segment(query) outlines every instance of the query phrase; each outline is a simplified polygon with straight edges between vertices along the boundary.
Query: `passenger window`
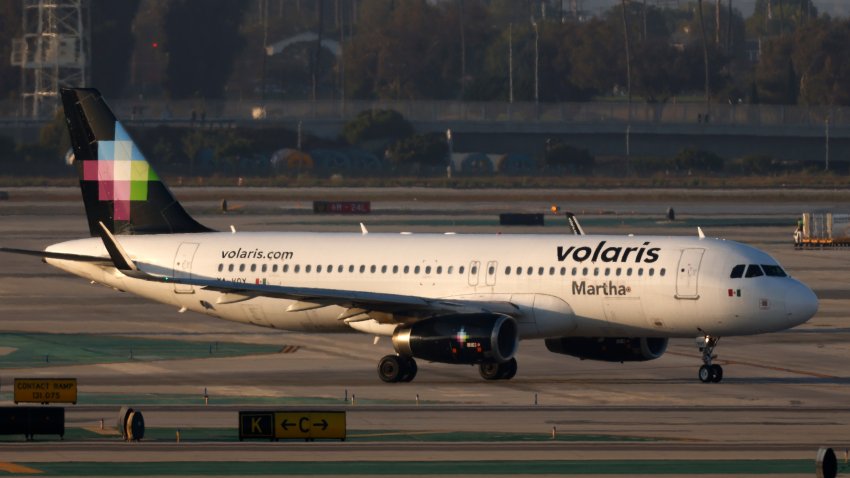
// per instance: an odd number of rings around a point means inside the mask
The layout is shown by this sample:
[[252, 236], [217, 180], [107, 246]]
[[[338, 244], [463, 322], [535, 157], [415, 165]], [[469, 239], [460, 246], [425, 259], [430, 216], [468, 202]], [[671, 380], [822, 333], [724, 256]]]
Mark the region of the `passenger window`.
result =
[[447, 270], [447, 274], [452, 274], [453, 272], [453, 266], [449, 266]]
[[394, 265], [392, 270], [393, 274], [397, 274], [399, 270], [399, 267], [396, 265]]
[[632, 276], [632, 268], [630, 267], [631, 268], [627, 268], [626, 275], [628, 276]]
[[326, 269], [328, 273], [332, 273], [333, 271], [333, 267], [332, 265], [328, 265]]
[[495, 267], [491, 265], [488, 269], [488, 275], [492, 275], [491, 276], [495, 274]]
[[654, 276], [654, 268], [650, 268], [648, 272], [648, 274], [650, 277]]
[[464, 266], [460, 266], [459, 269], [459, 274], [462, 275], [464, 274], [465, 268]]
[[586, 267], [585, 266], [582, 270], [582, 274], [583, 276], [587, 276], [588, 274], [588, 268]]
[[563, 276], [567, 275], [566, 274], [566, 267], [561, 267], [560, 271], [560, 275]]
[[289, 270], [289, 265], [287, 264], [285, 265], [284, 265], [282, 270], [283, 270], [284, 273], [287, 273]]
[[575, 267], [573, 267], [571, 271], [571, 275], [574, 276], [578, 275], [577, 274], [577, 268]]
[[404, 274], [408, 274], [409, 272], [409, 266], [405, 265], [403, 270]]
[[761, 266], [766, 275], [772, 277], [786, 277], [787, 275], [781, 267], [777, 265], [765, 265], [761, 265]]
[[267, 273], [267, 265], [265, 264], [263, 264], [261, 268], [261, 271], [265, 273], [266, 271]]
[[305, 273], [310, 273], [311, 271], [311, 265], [306, 265], [305, 268]]
[[745, 276], [746, 278], [750, 278], [762, 276], [764, 275], [764, 273], [759, 265], [754, 265], [752, 264], [748, 266]]
[[533, 275], [533, 267], [529, 266], [527, 269], [527, 275]]
[[382, 274], [387, 272], [387, 266], [385, 265], [383, 265], [381, 269]]
[[596, 267], [595, 266], [593, 274], [594, 276], [598, 276], [599, 274], [599, 269], [600, 268]]
[[666, 273], [666, 269], [665, 268], [661, 268], [660, 271], [660, 276], [663, 277], [664, 277]]
[[228, 266], [228, 270], [229, 272], [233, 272], [234, 268], [234, 264], [229, 264]]
[[544, 273], [544, 269], [543, 267], [539, 267], [538, 270], [538, 275], [542, 276]]
[[510, 266], [506, 266], [505, 271], [505, 275], [510, 275], [511, 273], [511, 268]]
[[431, 266], [426, 266], [425, 270], [425, 274], [428, 275], [431, 273]]
[[522, 269], [523, 271], [522, 267], [517, 267], [516, 272], [517, 275], [522, 275]]
[[730, 278], [741, 278], [743, 275], [745, 267], [745, 265], [741, 264], [733, 267], [732, 271], [730, 275]]
[[551, 276], [555, 274], [555, 267], [550, 267], [549, 271], [549, 275]]
[[478, 271], [477, 266], [472, 266], [470, 270], [470, 274], [473, 275], [477, 275]]
[[618, 267], [617, 269], [616, 267], [616, 273], [615, 271], [616, 276], [621, 276], [622, 270], [622, 268]]
[[224, 265], [223, 264], [219, 264], [218, 267], [218, 271], [221, 272], [223, 271], [224, 267]]
[[240, 264], [239, 270], [240, 272], [244, 272], [245, 270], [245, 264]]
[[436, 269], [436, 273], [439, 275], [442, 274], [442, 266], [438, 266]]
[[638, 274], [638, 276], [643, 276], [643, 272], [644, 272], [643, 268], [638, 268], [637, 272]]
[[365, 265], [360, 265], [359, 271], [362, 275], [363, 272], [364, 274], [366, 269]]
[[317, 265], [316, 271], [317, 273], [321, 273], [322, 271], [322, 267], [321, 265]]
[[272, 271], [273, 273], [277, 273], [278, 269], [278, 265], [276, 264], [272, 266]]
[[344, 269], [343, 265], [339, 265], [337, 269], [338, 274], [339, 273], [342, 273]]
[[609, 276], [611, 271], [609, 267], [608, 269], [607, 266], [604, 271], [604, 275], [607, 276]]
[[348, 273], [349, 271], [349, 273], [353, 273], [354, 271], [354, 265], [349, 265]]
[[370, 270], [371, 273], [375, 273], [376, 271], [376, 267], [375, 265], [371, 265]]
[[415, 266], [414, 270], [414, 274], [419, 274], [421, 269], [419, 265]]
[[295, 273], [299, 273], [300, 271], [300, 265], [295, 265], [294, 267], [294, 271]]

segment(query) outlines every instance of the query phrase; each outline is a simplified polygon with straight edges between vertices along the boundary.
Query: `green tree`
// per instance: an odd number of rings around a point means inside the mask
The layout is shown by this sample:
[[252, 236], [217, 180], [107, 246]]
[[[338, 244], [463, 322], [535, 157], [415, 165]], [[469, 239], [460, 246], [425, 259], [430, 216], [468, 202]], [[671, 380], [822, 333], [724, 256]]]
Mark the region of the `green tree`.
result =
[[107, 0], [92, 0], [89, 9], [91, 13], [91, 81], [106, 97], [117, 98], [124, 95], [129, 76], [129, 67], [133, 49], [135, 45], [132, 30], [132, 22], [137, 12], [140, 0], [125, 0], [121, 1]]
[[392, 142], [413, 134], [413, 126], [399, 113], [392, 110], [366, 110], [361, 112], [353, 119], [346, 123], [343, 127], [343, 136], [350, 145], [357, 145], [367, 141], [378, 140], [384, 140]]
[[445, 139], [442, 134], [433, 133], [424, 135], [416, 134], [395, 142], [388, 149], [387, 159], [398, 168], [403, 169], [415, 164], [415, 169], [426, 168], [444, 170], [447, 163], [448, 148]]
[[166, 89], [170, 96], [175, 99], [197, 96], [205, 98], [221, 98], [224, 94], [224, 87], [232, 69], [234, 58], [240, 53], [243, 43], [239, 30], [248, 3], [228, 0], [172, 0], [168, 4], [168, 10], [164, 22], [164, 29], [167, 39], [164, 46], [169, 55], [166, 71]]

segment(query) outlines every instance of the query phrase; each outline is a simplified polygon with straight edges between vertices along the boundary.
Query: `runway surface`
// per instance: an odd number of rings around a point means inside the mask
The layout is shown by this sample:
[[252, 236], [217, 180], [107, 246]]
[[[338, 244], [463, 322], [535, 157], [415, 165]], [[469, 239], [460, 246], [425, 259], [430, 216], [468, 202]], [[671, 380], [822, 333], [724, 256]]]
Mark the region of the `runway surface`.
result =
[[[622, 197], [568, 193], [465, 193], [373, 193], [373, 214], [366, 216], [313, 216], [310, 202], [273, 191], [177, 190], [200, 221], [216, 229], [259, 230], [358, 230], [362, 220], [372, 231], [568, 233], [562, 219], [549, 215], [546, 228], [499, 228], [498, 212], [544, 212], [554, 203], [577, 212], [588, 233], [690, 235], [701, 224], [707, 235], [747, 242], [770, 253], [793, 275], [811, 286], [820, 298], [820, 313], [805, 325], [786, 332], [753, 337], [723, 338], [716, 351], [725, 373], [722, 384], [701, 384], [696, 376], [700, 360], [694, 340], [674, 339], [662, 359], [641, 363], [612, 364], [580, 360], [550, 353], [537, 340], [520, 344], [518, 376], [509, 382], [484, 382], [473, 367], [421, 363], [414, 383], [388, 385], [379, 381], [374, 370], [378, 359], [392, 350], [390, 340], [355, 334], [309, 335], [252, 327], [178, 311], [66, 275], [31, 257], [4, 255], [0, 274], [0, 355], [0, 399], [9, 406], [12, 377], [77, 377], [81, 396], [80, 404], [67, 407], [65, 441], [46, 436], [27, 444], [18, 437], [0, 437], [0, 475], [9, 463], [54, 475], [133, 475], [125, 463], [137, 463], [135, 474], [187, 474], [460, 475], [670, 475], [739, 476], [751, 474], [813, 476], [817, 447], [834, 446], [842, 463], [850, 432], [850, 250], [793, 250], [790, 243], [796, 217], [803, 210], [841, 210], [842, 194], [812, 193], [810, 201], [800, 193], [710, 194], [630, 193]], [[11, 200], [0, 202], [0, 245], [39, 249], [51, 243], [88, 235], [83, 210], [73, 189], [38, 190], [10, 189]], [[345, 442], [239, 442], [236, 438], [236, 413], [243, 409], [294, 408], [347, 410], [349, 437]], [[143, 409], [150, 437], [141, 443], [125, 444], [111, 434], [121, 404]], [[41, 358], [60, 349], [52, 342], [80, 350], [65, 361], [41, 362]], [[15, 362], [10, 340], [24, 337], [31, 357]], [[216, 212], [221, 196], [238, 209], [227, 215]], [[663, 213], [671, 206], [677, 210], [677, 222], [665, 222]], [[175, 342], [152, 351], [148, 343], [165, 339]], [[217, 352], [232, 343], [242, 345], [226, 356]], [[325, 194], [346, 198], [346, 190], [332, 190]], [[362, 199], [363, 191], [351, 191], [347, 197]]]

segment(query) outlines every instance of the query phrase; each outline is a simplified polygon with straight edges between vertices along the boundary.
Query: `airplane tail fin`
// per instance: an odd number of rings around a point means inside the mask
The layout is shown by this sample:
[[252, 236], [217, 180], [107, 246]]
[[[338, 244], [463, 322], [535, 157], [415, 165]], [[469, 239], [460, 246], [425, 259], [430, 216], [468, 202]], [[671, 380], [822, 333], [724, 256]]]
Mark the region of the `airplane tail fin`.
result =
[[100, 221], [114, 234], [151, 234], [211, 232], [189, 215], [158, 176], [107, 105], [98, 90], [86, 88], [62, 88], [60, 92], [77, 168], [91, 235], [95, 237], [100, 235]]

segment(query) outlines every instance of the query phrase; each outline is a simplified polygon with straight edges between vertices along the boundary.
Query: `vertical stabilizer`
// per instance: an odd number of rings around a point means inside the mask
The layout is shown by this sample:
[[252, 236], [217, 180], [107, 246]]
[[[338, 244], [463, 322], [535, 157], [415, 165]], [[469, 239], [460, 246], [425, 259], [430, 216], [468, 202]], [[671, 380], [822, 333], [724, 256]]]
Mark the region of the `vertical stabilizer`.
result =
[[184, 209], [160, 179], [96, 89], [76, 88], [61, 88], [61, 95], [79, 177], [91, 235], [100, 236], [98, 222], [102, 222], [113, 234], [151, 234], [207, 232], [212, 231], [195, 221]]

